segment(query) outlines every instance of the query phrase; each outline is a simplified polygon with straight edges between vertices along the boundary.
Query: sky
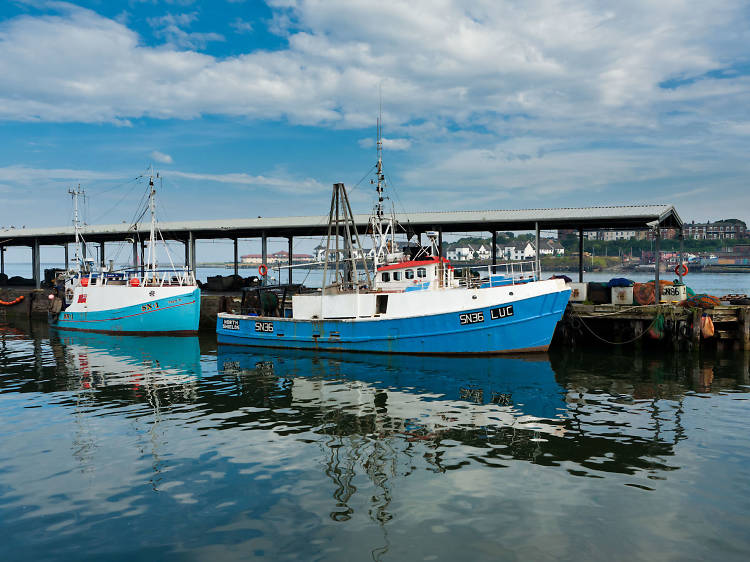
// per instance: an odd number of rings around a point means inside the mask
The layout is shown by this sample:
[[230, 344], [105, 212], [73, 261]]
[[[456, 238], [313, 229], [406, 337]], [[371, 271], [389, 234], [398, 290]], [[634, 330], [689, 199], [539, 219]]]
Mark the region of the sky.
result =
[[152, 165], [164, 179], [159, 192], [161, 221], [266, 216], [325, 215], [332, 183], [342, 181], [349, 187], [355, 212], [368, 212], [375, 199], [367, 175], [375, 161], [375, 122], [382, 106], [384, 160], [391, 198], [398, 211], [531, 208], [653, 203], [674, 204], [683, 220], [750, 219], [750, 157], [750, 2], [739, 0], [642, 2], [457, 0], [366, 1], [352, 0], [88, 0], [75, 3], [39, 0], [2, 0], [0, 12], [0, 226], [56, 226], [71, 222], [69, 187], [80, 183], [89, 195], [86, 221], [96, 225], [131, 220], [144, 187], [138, 178]]

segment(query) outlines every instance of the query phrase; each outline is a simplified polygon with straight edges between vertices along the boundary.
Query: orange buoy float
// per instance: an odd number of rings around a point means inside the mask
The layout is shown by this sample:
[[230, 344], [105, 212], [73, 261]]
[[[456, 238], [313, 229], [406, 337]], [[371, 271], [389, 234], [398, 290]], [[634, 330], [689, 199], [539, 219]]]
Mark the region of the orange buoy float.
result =
[[80, 280], [80, 285], [83, 287], [88, 287], [89, 283], [89, 278], [87, 277], [82, 277]]
[[0, 300], [0, 305], [5, 306], [12, 306], [19, 303], [24, 300], [25, 296], [21, 295], [12, 301], [5, 301], [1, 299]]
[[131, 278], [129, 282], [130, 286], [132, 287], [136, 287], [140, 286], [140, 282], [138, 278]]
[[687, 264], [683, 263], [676, 266], [674, 272], [675, 270], [676, 275], [680, 276], [680, 277], [684, 276], [688, 274], [688, 269]]
[[262, 276], [266, 276], [267, 274], [267, 267], [265, 264], [261, 264], [258, 269], [259, 274]]

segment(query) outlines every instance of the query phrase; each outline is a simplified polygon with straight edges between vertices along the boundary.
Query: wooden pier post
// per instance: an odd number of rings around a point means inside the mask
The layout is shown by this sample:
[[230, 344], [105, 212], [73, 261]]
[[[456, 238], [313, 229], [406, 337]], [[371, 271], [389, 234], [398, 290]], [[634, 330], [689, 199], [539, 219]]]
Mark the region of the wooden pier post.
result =
[[743, 350], [750, 350], [750, 307], [744, 307], [739, 310], [740, 342]]
[[700, 344], [701, 330], [701, 322], [702, 310], [699, 308], [694, 308], [692, 311], [692, 328], [691, 341], [694, 347], [694, 351], [698, 349]]

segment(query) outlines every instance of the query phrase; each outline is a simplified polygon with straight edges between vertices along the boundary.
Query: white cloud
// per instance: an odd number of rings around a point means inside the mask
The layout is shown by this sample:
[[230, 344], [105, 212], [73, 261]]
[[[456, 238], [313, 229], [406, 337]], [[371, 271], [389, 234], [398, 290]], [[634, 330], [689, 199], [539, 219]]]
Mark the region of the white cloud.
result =
[[162, 152], [154, 150], [150, 154], [150, 156], [154, 161], [165, 164], [172, 164], [173, 160], [171, 156]]
[[[410, 170], [399, 175], [401, 185], [438, 190], [434, 207], [475, 207], [499, 201], [506, 207], [558, 201], [567, 196], [571, 205], [584, 205], [606, 200], [658, 199], [698, 188], [695, 181], [715, 181], [737, 205], [749, 202], [738, 178], [747, 177], [745, 141], [750, 121], [750, 80], [746, 74], [728, 72], [720, 79], [715, 72], [745, 61], [748, 13], [742, 0], [703, 3], [635, 1], [604, 7], [596, 0], [555, 3], [531, 0], [527, 2], [428, 0], [367, 2], [351, 0], [271, 0], [274, 28], [289, 44], [277, 51], [259, 50], [224, 58], [204, 54], [197, 49], [220, 37], [190, 33], [196, 14], [166, 15], [151, 21], [166, 44], [147, 47], [136, 30], [79, 7], [60, 5], [57, 15], [15, 17], [0, 25], [0, 120], [130, 124], [136, 118], [195, 119], [208, 115], [274, 120], [336, 129], [373, 127], [378, 105], [378, 84], [382, 84], [384, 116], [391, 152], [409, 150]], [[264, 177], [223, 175], [224, 180], [244, 185], [263, 185]], [[278, 179], [292, 192], [297, 181]], [[669, 90], [659, 85], [669, 81], [682, 81]]]
[[243, 20], [241, 18], [237, 18], [229, 25], [238, 33], [249, 33], [253, 31], [253, 26], [251, 22]]

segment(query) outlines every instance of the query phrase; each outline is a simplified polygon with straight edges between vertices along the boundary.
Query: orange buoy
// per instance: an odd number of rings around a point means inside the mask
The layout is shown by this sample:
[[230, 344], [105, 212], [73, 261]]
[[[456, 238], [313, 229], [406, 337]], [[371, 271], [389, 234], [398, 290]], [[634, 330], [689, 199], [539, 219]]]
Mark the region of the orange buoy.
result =
[[0, 305], [5, 306], [12, 306], [19, 303], [24, 300], [25, 296], [21, 295], [12, 301], [5, 301], [0, 299]]
[[267, 267], [265, 264], [261, 264], [258, 269], [259, 274], [262, 276], [266, 276], [267, 274]]
[[83, 287], [88, 287], [89, 283], [89, 278], [87, 277], [82, 277], [80, 280], [80, 285]]
[[130, 286], [132, 287], [136, 287], [140, 286], [140, 282], [138, 278], [131, 278], [129, 282]]

